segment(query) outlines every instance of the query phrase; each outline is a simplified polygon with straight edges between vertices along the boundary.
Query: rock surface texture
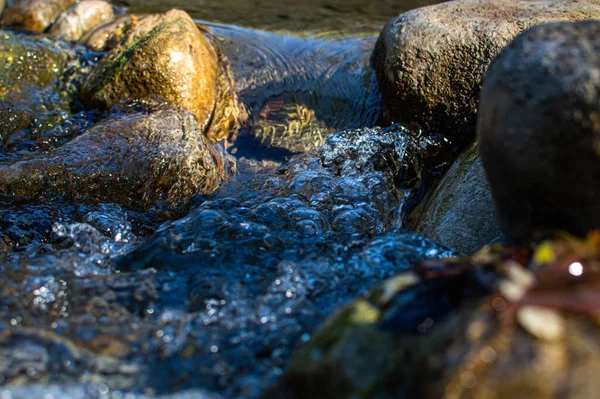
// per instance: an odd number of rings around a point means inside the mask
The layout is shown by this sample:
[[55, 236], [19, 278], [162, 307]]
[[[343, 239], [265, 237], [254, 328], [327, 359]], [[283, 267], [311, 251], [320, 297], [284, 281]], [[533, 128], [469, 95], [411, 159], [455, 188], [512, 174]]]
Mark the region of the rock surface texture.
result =
[[575, 23], [554, 23], [533, 28], [519, 37], [503, 51], [489, 69], [482, 92], [478, 126], [479, 147], [481, 156], [492, 190], [502, 228], [511, 240], [520, 241], [529, 238], [532, 232], [559, 229], [578, 234], [600, 226], [600, 207], [598, 203], [600, 186], [600, 21], [586, 21]]
[[502, 236], [498, 225], [490, 190], [481, 161], [477, 153], [477, 145], [473, 144], [458, 158], [435, 188], [430, 191], [426, 197], [410, 215], [407, 228], [418, 232], [425, 237], [466, 254], [471, 254]]
[[62, 14], [54, 24], [50, 27], [49, 32], [52, 36], [74, 41], [78, 40], [89, 31], [98, 25], [109, 22], [113, 19], [114, 15], [112, 7], [108, 2], [101, 0], [84, 0], [69, 9]]
[[[42, 37], [6, 31], [0, 34], [0, 148], [4, 150], [8, 148], [19, 151], [32, 146], [35, 141], [39, 141], [43, 133], [62, 123], [70, 114], [70, 104], [66, 94], [60, 91], [59, 82], [68, 64], [75, 62], [76, 55], [69, 47]], [[2, 152], [0, 159], [5, 160], [8, 155]]]
[[2, 26], [8, 28], [20, 29], [28, 31], [40, 33], [44, 31], [66, 10], [77, 2], [77, 0], [8, 0], [6, 7], [2, 15]]
[[187, 13], [179, 10], [172, 10], [166, 13], [151, 15], [142, 19], [131, 25], [116, 47], [103, 58], [97, 68], [93, 70], [83, 86], [80, 96], [81, 100], [92, 107], [107, 108], [124, 99], [142, 99], [155, 97], [175, 106], [180, 106], [191, 112], [196, 118], [202, 131], [207, 132], [207, 136], [214, 140], [218, 140], [230, 134], [237, 118], [235, 94], [230, 92], [231, 88], [226, 66], [219, 51], [199, 29]]
[[116, 47], [133, 22], [133, 17], [130, 15], [125, 15], [96, 28], [87, 33], [81, 40], [81, 41], [94, 51], [107, 51]]
[[230, 168], [229, 162], [223, 154], [207, 142], [192, 115], [185, 111], [167, 109], [148, 113], [137, 113], [112, 116], [110, 120], [98, 124], [88, 131], [53, 151], [31, 158], [0, 166], [0, 185], [6, 194], [28, 198], [44, 198], [56, 196], [85, 201], [113, 201], [134, 209], [147, 209], [160, 199], [175, 208], [182, 205], [193, 195], [212, 193], [228, 175], [226, 168]]
[[451, 136], [460, 142], [471, 140], [474, 135], [479, 94], [484, 73], [489, 64], [505, 45], [521, 32], [535, 24], [561, 20], [573, 21], [600, 17], [600, 2], [593, 0], [576, 1], [564, 0], [546, 0], [538, 1], [516, 0], [456, 0], [449, 2], [417, 9], [403, 14], [389, 22], [384, 28], [378, 40], [372, 56], [372, 61], [384, 98], [396, 122], [416, 123], [430, 129], [449, 131]]

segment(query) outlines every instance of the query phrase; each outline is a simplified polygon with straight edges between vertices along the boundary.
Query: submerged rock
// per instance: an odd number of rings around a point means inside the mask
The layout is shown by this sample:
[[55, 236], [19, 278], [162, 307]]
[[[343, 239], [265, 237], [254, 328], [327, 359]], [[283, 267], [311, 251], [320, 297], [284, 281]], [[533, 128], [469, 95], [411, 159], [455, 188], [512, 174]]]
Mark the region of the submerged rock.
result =
[[534, 27], [516, 39], [500, 54], [487, 73], [482, 93], [478, 126], [479, 150], [492, 191], [502, 229], [512, 241], [527, 240], [533, 232], [559, 229], [578, 234], [600, 226], [600, 208], [597, 203], [600, 192], [600, 156], [598, 150], [600, 135], [600, 22], [588, 21], [575, 23], [557, 23]]
[[420, 124], [430, 129], [447, 131], [454, 139], [464, 142], [473, 138], [475, 130], [477, 107], [483, 74], [495, 55], [519, 33], [535, 24], [560, 20], [573, 21], [600, 17], [600, 5], [595, 1], [545, 0], [541, 1], [509, 0], [457, 0], [421, 8], [403, 14], [389, 22], [381, 33], [372, 56], [372, 62], [384, 97], [396, 122]]
[[385, 281], [328, 320], [312, 339], [295, 353], [285, 377], [282, 390], [290, 392], [292, 397], [487, 398], [519, 397], [523, 398], [588, 397], [599, 388], [598, 380], [590, 376], [600, 370], [600, 348], [597, 344], [600, 329], [595, 315], [600, 305], [595, 299], [600, 278], [594, 266], [598, 262], [600, 243], [597, 233], [582, 241], [560, 239], [541, 243], [533, 253], [526, 248], [487, 248], [470, 259], [423, 262], [412, 270]]
[[132, 209], [147, 209], [159, 201], [164, 201], [176, 209], [181, 206], [193, 195], [212, 193], [231, 173], [231, 162], [223, 152], [207, 143], [193, 116], [184, 110], [164, 109], [145, 113], [128, 113], [112, 116], [55, 150], [21, 160], [0, 165], [0, 185], [4, 193], [8, 195], [41, 199], [59, 196], [78, 201], [116, 202]]
[[248, 123], [243, 124], [239, 137], [254, 142], [258, 146], [294, 153], [311, 151], [320, 146], [331, 133], [350, 129], [365, 128], [382, 125], [379, 121], [385, 112], [374, 74], [369, 64], [369, 58], [376, 38], [372, 36], [322, 38], [314, 37], [304, 38], [229, 26], [210, 26], [211, 30], [220, 38], [219, 47], [230, 61], [235, 87], [240, 100], [248, 110]]
[[73, 41], [77, 41], [85, 34], [92, 29], [113, 19], [114, 13], [111, 4], [103, 0], [83, 0], [64, 12], [53, 25], [49, 28], [49, 34], [54, 37]]
[[66, 10], [77, 2], [77, 0], [8, 0], [7, 6], [2, 15], [2, 26], [6, 28], [22, 29], [28, 31], [40, 33], [44, 31]]
[[198, 29], [188, 14], [179, 10], [172, 10], [166, 13], [148, 16], [132, 24], [116, 47], [106, 55], [88, 77], [80, 94], [81, 101], [93, 107], [106, 108], [124, 99], [143, 99], [153, 96], [160, 98], [175, 106], [180, 106], [191, 112], [196, 118], [201, 129], [212, 141], [217, 141], [229, 135], [238, 118], [236, 96], [232, 90], [226, 62], [215, 45]]
[[472, 144], [455, 162], [436, 186], [430, 190], [426, 197], [410, 215], [408, 219], [407, 229], [414, 230], [434, 241], [457, 250], [465, 254], [472, 254], [483, 246], [500, 238], [502, 234], [498, 225], [490, 190], [481, 161], [477, 152], [477, 144]]

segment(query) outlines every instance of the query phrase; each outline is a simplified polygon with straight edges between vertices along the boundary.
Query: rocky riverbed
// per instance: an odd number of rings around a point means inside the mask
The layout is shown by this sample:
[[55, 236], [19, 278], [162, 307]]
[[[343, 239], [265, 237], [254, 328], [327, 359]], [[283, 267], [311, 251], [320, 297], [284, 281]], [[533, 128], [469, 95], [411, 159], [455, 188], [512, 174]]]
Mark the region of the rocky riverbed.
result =
[[99, 0], [9, 0], [0, 4], [0, 274], [0, 398], [268, 397], [581, 398], [597, 391], [598, 333], [600, 245], [597, 207], [600, 123], [600, 6], [594, 0], [492, 1], [457, 0], [408, 11], [389, 21], [378, 36], [353, 27], [354, 34], [282, 34], [192, 19], [186, 11], [154, 5], [112, 4]]

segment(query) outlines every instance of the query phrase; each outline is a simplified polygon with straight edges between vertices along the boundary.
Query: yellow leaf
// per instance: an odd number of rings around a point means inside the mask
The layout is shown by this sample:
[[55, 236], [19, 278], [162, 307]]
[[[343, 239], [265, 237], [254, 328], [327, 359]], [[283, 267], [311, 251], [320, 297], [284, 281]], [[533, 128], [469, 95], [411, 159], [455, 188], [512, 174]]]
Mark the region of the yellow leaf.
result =
[[552, 244], [549, 242], [545, 242], [540, 245], [537, 248], [534, 255], [534, 261], [538, 264], [547, 264], [553, 262], [556, 258], [553, 248]]

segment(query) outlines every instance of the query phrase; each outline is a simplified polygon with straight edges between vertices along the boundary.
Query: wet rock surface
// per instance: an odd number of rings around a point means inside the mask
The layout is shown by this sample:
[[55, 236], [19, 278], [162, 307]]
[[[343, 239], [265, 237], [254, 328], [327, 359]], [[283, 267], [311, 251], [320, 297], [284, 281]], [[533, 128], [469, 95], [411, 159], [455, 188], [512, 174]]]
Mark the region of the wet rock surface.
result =
[[76, 53], [68, 47], [41, 37], [34, 37], [12, 32], [4, 31], [0, 33], [0, 65], [2, 66], [0, 74], [0, 113], [1, 141], [0, 146], [3, 156], [7, 148], [22, 150], [30, 145], [45, 132], [61, 124], [71, 116], [70, 100], [67, 93], [61, 91], [61, 79], [69, 64], [77, 60]]
[[2, 15], [2, 26], [6, 28], [11, 28], [40, 33], [45, 30], [66, 10], [77, 2], [77, 0], [8, 0], [6, 7]]
[[131, 25], [117, 46], [102, 58], [99, 64], [87, 78], [79, 96], [82, 101], [92, 107], [107, 108], [125, 99], [145, 99], [155, 96], [176, 106], [180, 106], [191, 112], [196, 118], [202, 131], [206, 131], [207, 136], [214, 140], [219, 140], [230, 134], [231, 128], [236, 122], [237, 113], [229, 108], [236, 106], [234, 94], [229, 93], [228, 81], [226, 65], [219, 55], [219, 52], [184, 11], [173, 10], [163, 14], [150, 15]]
[[392, 20], [384, 27], [373, 52], [372, 61], [383, 95], [395, 121], [402, 123], [415, 123], [430, 129], [443, 131], [457, 141], [467, 142], [474, 138], [478, 100], [484, 74], [491, 61], [509, 41], [526, 29], [536, 24], [560, 20], [573, 21], [600, 17], [600, 7], [596, 1], [566, 1], [562, 0], [526, 1], [496, 1], [456, 0], [410, 11]]
[[88, 32], [97, 26], [113, 20], [114, 14], [113, 9], [110, 3], [102, 0], [84, 0], [65, 11], [49, 29], [49, 34], [55, 37], [73, 41], [77, 41]]
[[49, 199], [59, 196], [74, 201], [101, 202], [114, 201], [133, 209], [146, 210], [159, 201], [164, 201], [174, 209], [181, 208], [191, 196], [198, 194], [208, 194], [215, 191], [222, 181], [230, 177], [235, 170], [234, 162], [227, 157], [222, 150], [208, 143], [191, 114], [184, 110], [163, 109], [147, 112], [133, 112], [125, 108], [125, 113], [117, 108], [108, 120], [101, 122], [55, 150], [5, 164], [0, 166], [0, 185], [6, 195], [40, 200]]
[[434, 188], [430, 189], [428, 195], [408, 217], [407, 229], [416, 231], [433, 241], [452, 248], [464, 254], [471, 254], [493, 241], [500, 241], [502, 236], [497, 219], [489, 185], [486, 179], [485, 172], [477, 151], [477, 144], [475, 143], [464, 151]]
[[[507, 397], [550, 398], [560, 395], [567, 398], [586, 397], [597, 388], [597, 382], [592, 376], [598, 366], [599, 349], [597, 343], [598, 325], [594, 315], [599, 305], [594, 301], [581, 301], [595, 295], [597, 289], [598, 237], [597, 232], [580, 241], [560, 239], [545, 241], [533, 249], [488, 247], [473, 257], [450, 261], [423, 262], [412, 270], [387, 280], [329, 319], [310, 341], [297, 351], [285, 376], [282, 390], [294, 393], [290, 397], [352, 397], [493, 398]], [[454, 309], [450, 317], [442, 317], [432, 309]]]
[[123, 15], [110, 22], [104, 24], [89, 32], [81, 40], [81, 42], [86, 44], [92, 51], [107, 51], [115, 48], [133, 23], [133, 15]]
[[600, 189], [597, 178], [600, 174], [597, 145], [600, 132], [598, 111], [600, 107], [600, 60], [599, 22], [559, 23], [536, 27], [523, 34], [502, 52], [487, 74], [482, 95], [478, 133], [481, 157], [489, 180], [503, 230], [514, 241], [523, 241], [535, 232], [560, 228], [578, 234], [594, 228], [600, 221], [600, 213], [596, 199]]

